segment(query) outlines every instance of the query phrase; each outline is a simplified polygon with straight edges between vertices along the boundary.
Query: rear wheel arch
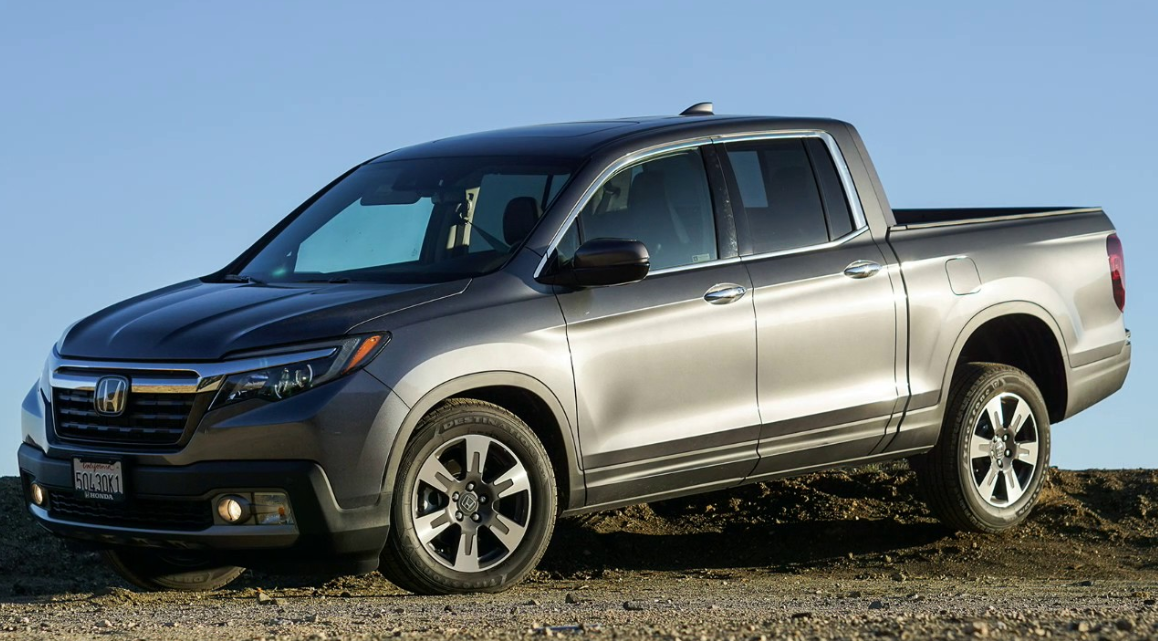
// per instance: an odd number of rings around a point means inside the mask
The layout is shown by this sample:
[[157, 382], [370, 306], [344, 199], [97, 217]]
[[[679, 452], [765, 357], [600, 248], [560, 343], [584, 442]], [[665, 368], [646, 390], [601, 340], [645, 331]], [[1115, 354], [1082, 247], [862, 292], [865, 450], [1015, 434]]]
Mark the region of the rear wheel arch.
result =
[[1045, 399], [1051, 423], [1057, 423], [1065, 417], [1069, 392], [1069, 362], [1065, 339], [1056, 321], [1043, 307], [1027, 302], [1015, 302], [992, 306], [981, 311], [968, 322], [959, 334], [949, 358], [942, 386], [942, 402], [945, 402], [955, 379], [970, 362], [999, 363], [1015, 367], [1025, 372], [1037, 385]]
[[521, 373], [502, 371], [471, 374], [452, 379], [427, 392], [410, 410], [399, 429], [389, 456], [383, 482], [383, 493], [392, 496], [403, 454], [421, 420], [432, 411], [451, 399], [473, 399], [492, 403], [516, 415], [526, 423], [539, 438], [551, 459], [558, 485], [560, 507], [565, 510], [583, 506], [585, 499], [585, 486], [579, 460], [575, 433], [558, 397], [541, 381]]

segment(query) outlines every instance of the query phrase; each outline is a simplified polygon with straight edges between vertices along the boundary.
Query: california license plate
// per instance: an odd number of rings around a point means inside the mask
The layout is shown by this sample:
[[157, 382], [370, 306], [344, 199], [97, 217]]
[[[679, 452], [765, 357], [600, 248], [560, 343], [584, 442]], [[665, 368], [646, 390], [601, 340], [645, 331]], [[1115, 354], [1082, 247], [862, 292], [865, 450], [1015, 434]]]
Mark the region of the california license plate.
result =
[[73, 475], [74, 487], [78, 495], [86, 499], [108, 501], [122, 501], [125, 496], [124, 476], [121, 461], [98, 461], [73, 458]]

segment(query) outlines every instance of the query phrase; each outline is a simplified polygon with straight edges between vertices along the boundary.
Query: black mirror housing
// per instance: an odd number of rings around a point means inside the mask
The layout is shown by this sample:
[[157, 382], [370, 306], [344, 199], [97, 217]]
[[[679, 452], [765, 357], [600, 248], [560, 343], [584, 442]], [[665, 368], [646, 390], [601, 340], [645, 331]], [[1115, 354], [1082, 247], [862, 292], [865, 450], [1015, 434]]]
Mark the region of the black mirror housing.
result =
[[540, 278], [540, 282], [580, 288], [610, 286], [638, 282], [646, 277], [650, 268], [650, 256], [644, 244], [635, 240], [601, 238], [591, 240], [581, 245], [576, 251], [569, 264], [554, 273]]

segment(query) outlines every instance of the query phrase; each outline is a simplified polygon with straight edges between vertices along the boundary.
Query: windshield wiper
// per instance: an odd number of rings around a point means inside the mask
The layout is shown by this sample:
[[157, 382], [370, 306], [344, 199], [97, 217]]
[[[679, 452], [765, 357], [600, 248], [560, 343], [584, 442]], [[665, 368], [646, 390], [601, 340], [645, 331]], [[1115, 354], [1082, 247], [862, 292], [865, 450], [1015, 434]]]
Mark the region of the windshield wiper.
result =
[[336, 277], [328, 279], [309, 279], [292, 282], [305, 283], [316, 283], [339, 284], [349, 283], [353, 281], [346, 277]]
[[221, 282], [248, 283], [262, 285], [266, 283], [247, 275], [235, 274], [227, 274], [221, 278]]

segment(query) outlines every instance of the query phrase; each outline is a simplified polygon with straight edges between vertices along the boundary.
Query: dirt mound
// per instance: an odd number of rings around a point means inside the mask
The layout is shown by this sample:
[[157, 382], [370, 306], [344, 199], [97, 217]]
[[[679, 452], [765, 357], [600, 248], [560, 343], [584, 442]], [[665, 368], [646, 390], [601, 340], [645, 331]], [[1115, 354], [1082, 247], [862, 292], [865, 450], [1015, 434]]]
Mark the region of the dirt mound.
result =
[[672, 571], [759, 569], [775, 572], [825, 572], [837, 577], [891, 577], [902, 580], [908, 576], [963, 578], [1002, 575], [1042, 578], [1129, 578], [1158, 575], [1158, 470], [1082, 471], [1051, 470], [1040, 503], [1027, 522], [1006, 535], [957, 534], [944, 528], [923, 505], [915, 475], [904, 462], [855, 470], [839, 470], [563, 520], [541, 569], [550, 577], [601, 576], [614, 569]]
[[0, 552], [0, 596], [19, 596], [52, 593], [64, 591], [81, 592], [97, 591], [110, 585], [124, 585], [104, 568], [99, 555], [95, 553], [79, 553], [70, 551], [67, 545], [38, 526], [27, 511], [19, 477], [0, 478]]
[[[971, 579], [994, 576], [1087, 580], [1095, 578], [1158, 578], [1158, 470], [1074, 472], [1053, 469], [1039, 506], [1025, 524], [1005, 536], [965, 535], [949, 532], [933, 519], [920, 500], [915, 476], [903, 463], [846, 471], [835, 471], [737, 488], [732, 490], [562, 519], [550, 548], [533, 580], [596, 577], [613, 578], [620, 572], [674, 572], [720, 578], [751, 572], [823, 573], [838, 578], [889, 578], [900, 582], [912, 577]], [[2, 478], [0, 488], [0, 597], [61, 593], [100, 593], [117, 598], [123, 583], [104, 568], [96, 553], [76, 552], [35, 525], [24, 508], [18, 478]], [[256, 579], [241, 582], [242, 590]], [[371, 579], [348, 579], [360, 583]]]

